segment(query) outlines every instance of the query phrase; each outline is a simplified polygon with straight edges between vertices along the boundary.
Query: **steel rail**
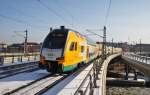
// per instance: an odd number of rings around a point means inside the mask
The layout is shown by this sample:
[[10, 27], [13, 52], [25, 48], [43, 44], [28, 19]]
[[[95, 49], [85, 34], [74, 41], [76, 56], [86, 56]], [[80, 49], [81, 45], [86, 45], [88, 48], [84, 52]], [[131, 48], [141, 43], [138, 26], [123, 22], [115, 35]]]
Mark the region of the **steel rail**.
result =
[[38, 70], [39, 69], [38, 66], [37, 62], [29, 62], [31, 63], [19, 64], [8, 66], [0, 67], [0, 79], [15, 75], [21, 73], [31, 71]]
[[16, 92], [29, 86], [35, 83], [44, 79], [53, 75], [55, 74], [50, 74], [48, 75], [47, 75], [38, 79], [27, 84], [20, 87], [18, 87], [18, 88], [4, 94], [2, 95], [8, 95], [12, 94]]

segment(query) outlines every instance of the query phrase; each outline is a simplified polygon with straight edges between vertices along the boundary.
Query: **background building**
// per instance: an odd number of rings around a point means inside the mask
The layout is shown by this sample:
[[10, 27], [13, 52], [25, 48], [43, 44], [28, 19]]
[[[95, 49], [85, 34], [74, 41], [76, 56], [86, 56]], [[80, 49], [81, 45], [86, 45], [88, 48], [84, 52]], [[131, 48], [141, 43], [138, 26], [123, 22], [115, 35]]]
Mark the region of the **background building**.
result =
[[[23, 53], [24, 51], [24, 43], [16, 43], [9, 45], [7, 49], [7, 52], [12, 53]], [[34, 42], [28, 42], [27, 45], [27, 52], [30, 53], [35, 52], [39, 52], [41, 47], [41, 44]]]

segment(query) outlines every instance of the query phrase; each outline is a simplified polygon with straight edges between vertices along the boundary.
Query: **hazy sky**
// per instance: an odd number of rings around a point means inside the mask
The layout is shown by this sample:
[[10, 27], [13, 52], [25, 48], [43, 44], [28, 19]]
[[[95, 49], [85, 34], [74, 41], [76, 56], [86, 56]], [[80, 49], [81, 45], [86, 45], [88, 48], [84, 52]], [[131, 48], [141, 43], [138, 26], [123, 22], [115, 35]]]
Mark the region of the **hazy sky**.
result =
[[[106, 10], [107, 10], [109, 4], [109, 0], [39, 0], [43, 3], [42, 4], [37, 0], [0, 0], [0, 42], [13, 43], [18, 42], [22, 42], [24, 41], [24, 37], [19, 35], [24, 35], [23, 31], [27, 29], [29, 37], [28, 41], [37, 42], [42, 42], [45, 37], [48, 33], [49, 31], [49, 27], [59, 27], [60, 25], [64, 25], [70, 28], [78, 31], [84, 34], [86, 34], [85, 30], [88, 29], [102, 29], [104, 25], [105, 21]], [[115, 42], [121, 42], [128, 41], [131, 43], [135, 42], [139, 42], [139, 39], [141, 39], [143, 43], [150, 43], [150, 0], [112, 0], [111, 6], [110, 13], [107, 24], [107, 35], [108, 39], [106, 40], [110, 41], [113, 37]], [[96, 36], [89, 36], [94, 40], [102, 40]], [[102, 31], [95, 31], [95, 32], [100, 34], [101, 35], [102, 35]]]

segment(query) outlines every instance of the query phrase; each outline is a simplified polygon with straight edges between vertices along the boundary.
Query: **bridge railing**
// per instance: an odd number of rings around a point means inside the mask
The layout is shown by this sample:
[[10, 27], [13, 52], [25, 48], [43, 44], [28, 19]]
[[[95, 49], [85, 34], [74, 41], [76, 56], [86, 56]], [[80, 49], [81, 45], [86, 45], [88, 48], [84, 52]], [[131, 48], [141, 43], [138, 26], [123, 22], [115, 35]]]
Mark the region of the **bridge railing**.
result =
[[101, 59], [96, 59], [93, 63], [93, 67], [89, 72], [83, 81], [80, 86], [77, 90], [74, 95], [87, 95], [88, 92], [88, 95], [93, 95], [94, 89], [95, 88], [97, 87], [96, 81], [98, 78], [98, 76], [101, 64], [100, 65], [101, 61], [100, 63]]
[[131, 59], [138, 61], [143, 63], [150, 64], [150, 57], [138, 55], [133, 53], [123, 53], [123, 57], [124, 56]]
[[10, 63], [8, 64], [19, 62], [32, 61], [38, 61], [39, 59], [39, 53], [35, 53], [37, 54], [25, 54], [27, 55], [22, 54], [12, 55], [14, 54], [8, 55], [1, 55], [0, 58], [0, 65], [6, 64]]
[[101, 95], [105, 95], [106, 93], [106, 79], [107, 69], [108, 65], [111, 61], [112, 60], [117, 57], [121, 56], [121, 55], [119, 52], [118, 54], [114, 54], [108, 57], [105, 60], [101, 58], [99, 58], [93, 61], [93, 66], [88, 73], [80, 85], [76, 91], [74, 95], [96, 95], [94, 94]]

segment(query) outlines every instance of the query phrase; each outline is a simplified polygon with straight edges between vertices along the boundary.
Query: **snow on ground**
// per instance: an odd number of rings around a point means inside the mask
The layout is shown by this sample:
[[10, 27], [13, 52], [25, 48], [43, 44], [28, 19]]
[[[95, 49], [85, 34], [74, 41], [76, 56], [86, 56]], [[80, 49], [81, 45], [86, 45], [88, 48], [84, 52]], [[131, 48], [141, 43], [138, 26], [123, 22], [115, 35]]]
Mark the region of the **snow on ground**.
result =
[[[36, 56], [23, 56], [22, 58], [22, 62], [31, 61], [39, 61], [39, 56], [34, 57]], [[12, 62], [13, 58], [13, 57], [7, 57], [5, 58], [4, 59], [4, 64], [5, 64], [14, 63], [19, 62], [21, 61], [17, 58], [21, 58], [19, 57], [14, 57], [14, 61], [13, 63], [12, 63]]]
[[86, 76], [89, 72], [93, 65], [92, 63], [90, 66], [89, 66], [83, 71], [78, 75], [79, 74], [74, 74], [70, 76], [64, 80], [62, 81], [51, 89], [42, 95], [74, 95], [75, 92], [79, 87], [82, 82], [85, 78]]
[[19, 74], [9, 77], [1, 79], [0, 80], [0, 95], [4, 94], [5, 93], [13, 90], [17, 88], [27, 84], [33, 81], [49, 74], [49, 73], [44, 70], [39, 70], [32, 72], [28, 72]]
[[4, 64], [1, 66], [0, 67], [8, 66], [20, 64], [24, 64], [32, 62], [38, 62], [36, 61], [27, 61], [23, 62], [19, 62], [11, 63]]
[[34, 95], [39, 92], [39, 91], [52, 84], [56, 81], [62, 78], [63, 76], [58, 75], [58, 77], [56, 74], [55, 76], [49, 77], [46, 78], [39, 81], [34, 84], [31, 85], [26, 88], [22, 89], [17, 92], [12, 94], [13, 95]]
[[[2, 64], [0, 61], [0, 65], [8, 65], [16, 63], [21, 62], [21, 56], [17, 56], [13, 57], [4, 57], [4, 62]], [[40, 56], [39, 55], [35, 56], [34, 55], [32, 56], [22, 56], [22, 62], [35, 61], [39, 61]]]

